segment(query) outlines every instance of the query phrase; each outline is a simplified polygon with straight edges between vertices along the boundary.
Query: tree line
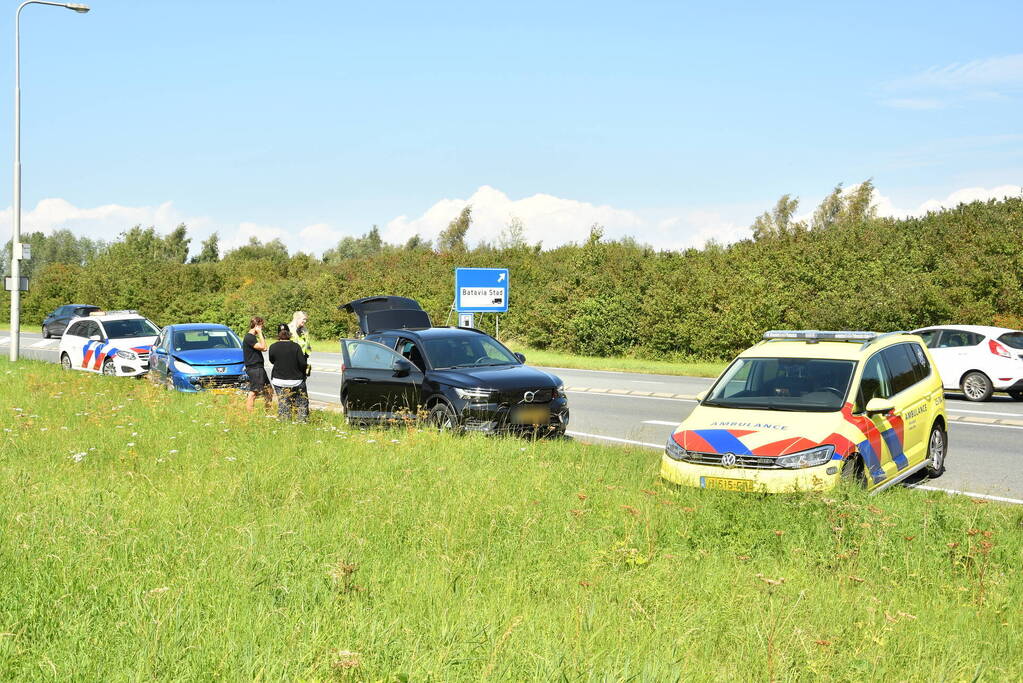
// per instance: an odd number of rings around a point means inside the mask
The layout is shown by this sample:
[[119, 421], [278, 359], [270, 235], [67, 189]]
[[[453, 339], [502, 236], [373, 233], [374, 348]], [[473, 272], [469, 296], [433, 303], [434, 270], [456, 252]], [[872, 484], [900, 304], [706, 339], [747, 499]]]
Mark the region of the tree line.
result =
[[[511, 310], [500, 318], [501, 335], [537, 347], [594, 355], [629, 354], [667, 358], [726, 359], [755, 341], [769, 328], [897, 330], [941, 323], [1023, 325], [1023, 198], [971, 203], [913, 219], [878, 218], [872, 208], [873, 188], [868, 181], [849, 192], [837, 187], [806, 220], [797, 220], [798, 200], [787, 196], [753, 222], [751, 239], [681, 251], [658, 250], [630, 239], [605, 240], [601, 226], [593, 225], [587, 242], [548, 249], [524, 241], [522, 223], [514, 219], [496, 242], [467, 246], [466, 238], [472, 227], [471, 206], [462, 210], [434, 243], [415, 237], [400, 246], [384, 243], [376, 226], [362, 236], [345, 238], [319, 258], [300, 252], [291, 254], [282, 242], [256, 240], [221, 255], [214, 234], [191, 260], [186, 226], [165, 235], [136, 225], [111, 243], [95, 242], [64, 231], [29, 235], [34, 257], [27, 265], [33, 288], [23, 298], [23, 322], [35, 322], [58, 305], [71, 302], [138, 310], [161, 325], [191, 321], [223, 322], [241, 331], [253, 314], [285, 322], [297, 308], [309, 312], [314, 336], [332, 338], [356, 333], [355, 322], [337, 306], [357, 297], [381, 294], [407, 295], [420, 301], [437, 325], [450, 321], [455, 267], [508, 267], [511, 272]], [[0, 315], [7, 320], [9, 301], [0, 302]], [[484, 316], [481, 326], [493, 330], [493, 316]]]

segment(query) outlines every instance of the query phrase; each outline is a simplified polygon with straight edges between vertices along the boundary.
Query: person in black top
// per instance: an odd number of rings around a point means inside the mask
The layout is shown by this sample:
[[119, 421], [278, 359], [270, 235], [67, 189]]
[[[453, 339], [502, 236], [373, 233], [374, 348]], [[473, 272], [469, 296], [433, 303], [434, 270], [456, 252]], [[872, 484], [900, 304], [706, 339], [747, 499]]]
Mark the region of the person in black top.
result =
[[249, 390], [246, 402], [246, 406], [250, 411], [254, 409], [255, 400], [258, 394], [262, 394], [267, 410], [271, 405], [272, 397], [270, 391], [269, 381], [265, 371], [263, 353], [267, 348], [263, 332], [265, 322], [263, 318], [257, 316], [250, 319], [250, 329], [242, 339], [243, 356], [246, 372], [249, 378]]
[[290, 420], [294, 409], [296, 419], [301, 422], [307, 422], [309, 407], [306, 377], [307, 359], [301, 347], [292, 340], [288, 325], [282, 323], [278, 329], [278, 340], [271, 345], [269, 351], [269, 358], [273, 366], [271, 383], [278, 395], [278, 419], [283, 420]]

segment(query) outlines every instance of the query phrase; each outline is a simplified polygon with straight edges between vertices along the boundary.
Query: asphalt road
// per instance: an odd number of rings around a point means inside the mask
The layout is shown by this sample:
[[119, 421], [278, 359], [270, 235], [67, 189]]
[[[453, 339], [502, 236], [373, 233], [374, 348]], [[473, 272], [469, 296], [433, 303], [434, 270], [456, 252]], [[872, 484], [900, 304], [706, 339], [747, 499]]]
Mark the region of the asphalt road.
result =
[[[702, 378], [551, 368], [544, 368], [562, 377], [569, 396], [571, 417], [569, 434], [580, 440], [638, 446], [659, 452], [675, 426], [695, 408], [695, 394], [708, 387], [713, 380]], [[950, 447], [946, 474], [937, 480], [918, 479], [915, 483], [924, 488], [934, 488], [1000, 498], [1023, 504], [1023, 403], [998, 394], [990, 401], [980, 404], [968, 402], [959, 394], [948, 394], [947, 403]], [[340, 354], [316, 352], [311, 357], [314, 370], [308, 384], [311, 399], [338, 403], [340, 383]], [[59, 339], [43, 340], [39, 334], [23, 333], [21, 346], [24, 357], [56, 362]], [[10, 336], [0, 331], [0, 348], [7, 352]]]

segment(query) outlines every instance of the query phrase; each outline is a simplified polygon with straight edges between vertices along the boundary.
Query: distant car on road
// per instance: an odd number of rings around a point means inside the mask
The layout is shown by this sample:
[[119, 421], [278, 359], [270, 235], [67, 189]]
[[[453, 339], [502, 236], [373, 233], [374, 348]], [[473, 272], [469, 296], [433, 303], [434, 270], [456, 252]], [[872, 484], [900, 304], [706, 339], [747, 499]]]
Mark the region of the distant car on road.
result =
[[150, 378], [156, 382], [184, 392], [195, 392], [206, 388], [223, 387], [241, 387], [247, 384], [248, 378], [244, 367], [241, 341], [231, 329], [223, 325], [203, 323], [169, 325], [162, 330], [154, 343], [150, 359]]
[[340, 340], [343, 361], [340, 400], [350, 420], [384, 421], [424, 409], [431, 423], [441, 428], [487, 432], [508, 431], [563, 435], [569, 423], [569, 410], [563, 382], [555, 375], [524, 365], [525, 357], [512, 352], [495, 339], [478, 329], [433, 327], [427, 314], [415, 300], [392, 296], [362, 298], [344, 305], [341, 309], [356, 314], [364, 338]]
[[50, 313], [43, 319], [41, 329], [43, 338], [49, 339], [53, 336], [59, 336], [63, 335], [71, 320], [74, 318], [88, 315], [92, 311], [100, 310], [98, 306], [76, 304], [62, 305]]
[[150, 348], [159, 332], [159, 327], [135, 311], [93, 311], [88, 316], [73, 319], [61, 339], [59, 347], [59, 357], [61, 365], [66, 370], [75, 369], [120, 376], [138, 376], [148, 372]]
[[995, 391], [1006, 392], [1015, 400], [1023, 402], [1023, 331], [1000, 327], [963, 325], [944, 325], [924, 328], [913, 331], [924, 340], [933, 358], [947, 390], [961, 390], [969, 401], [987, 401]]
[[922, 469], [933, 478], [944, 473], [947, 450], [945, 403], [941, 382], [919, 337], [906, 333], [775, 331], [765, 333], [764, 340], [737, 356], [709, 390], [698, 396], [699, 404], [668, 439], [661, 463], [661, 477], [680, 485], [738, 491], [778, 493], [802, 490], [827, 490], [846, 479], [877, 491], [904, 480]]

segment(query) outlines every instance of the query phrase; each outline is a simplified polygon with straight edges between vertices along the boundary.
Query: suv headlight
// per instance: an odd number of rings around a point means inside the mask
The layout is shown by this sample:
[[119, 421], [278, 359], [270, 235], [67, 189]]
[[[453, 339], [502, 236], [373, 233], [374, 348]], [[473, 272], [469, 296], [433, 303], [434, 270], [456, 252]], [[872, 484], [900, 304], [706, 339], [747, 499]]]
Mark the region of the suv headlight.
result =
[[476, 402], [483, 402], [490, 398], [494, 393], [491, 389], [477, 388], [466, 389], [455, 387], [454, 390], [456, 394], [459, 398]]
[[671, 458], [675, 460], [688, 460], [689, 454], [686, 449], [681, 446], [674, 440], [673, 435], [668, 437], [665, 448], [665, 453]]
[[779, 467], [792, 468], [801, 468], [822, 465], [830, 461], [835, 451], [835, 446], [828, 444], [811, 449], [779, 457], [775, 461]]
[[179, 371], [186, 374], [197, 374], [197, 371], [191, 366], [187, 364], [176, 358], [172, 360], [173, 367]]
[[135, 352], [123, 350], [119, 350], [115, 353], [117, 357], [128, 360], [136, 360], [137, 356]]

